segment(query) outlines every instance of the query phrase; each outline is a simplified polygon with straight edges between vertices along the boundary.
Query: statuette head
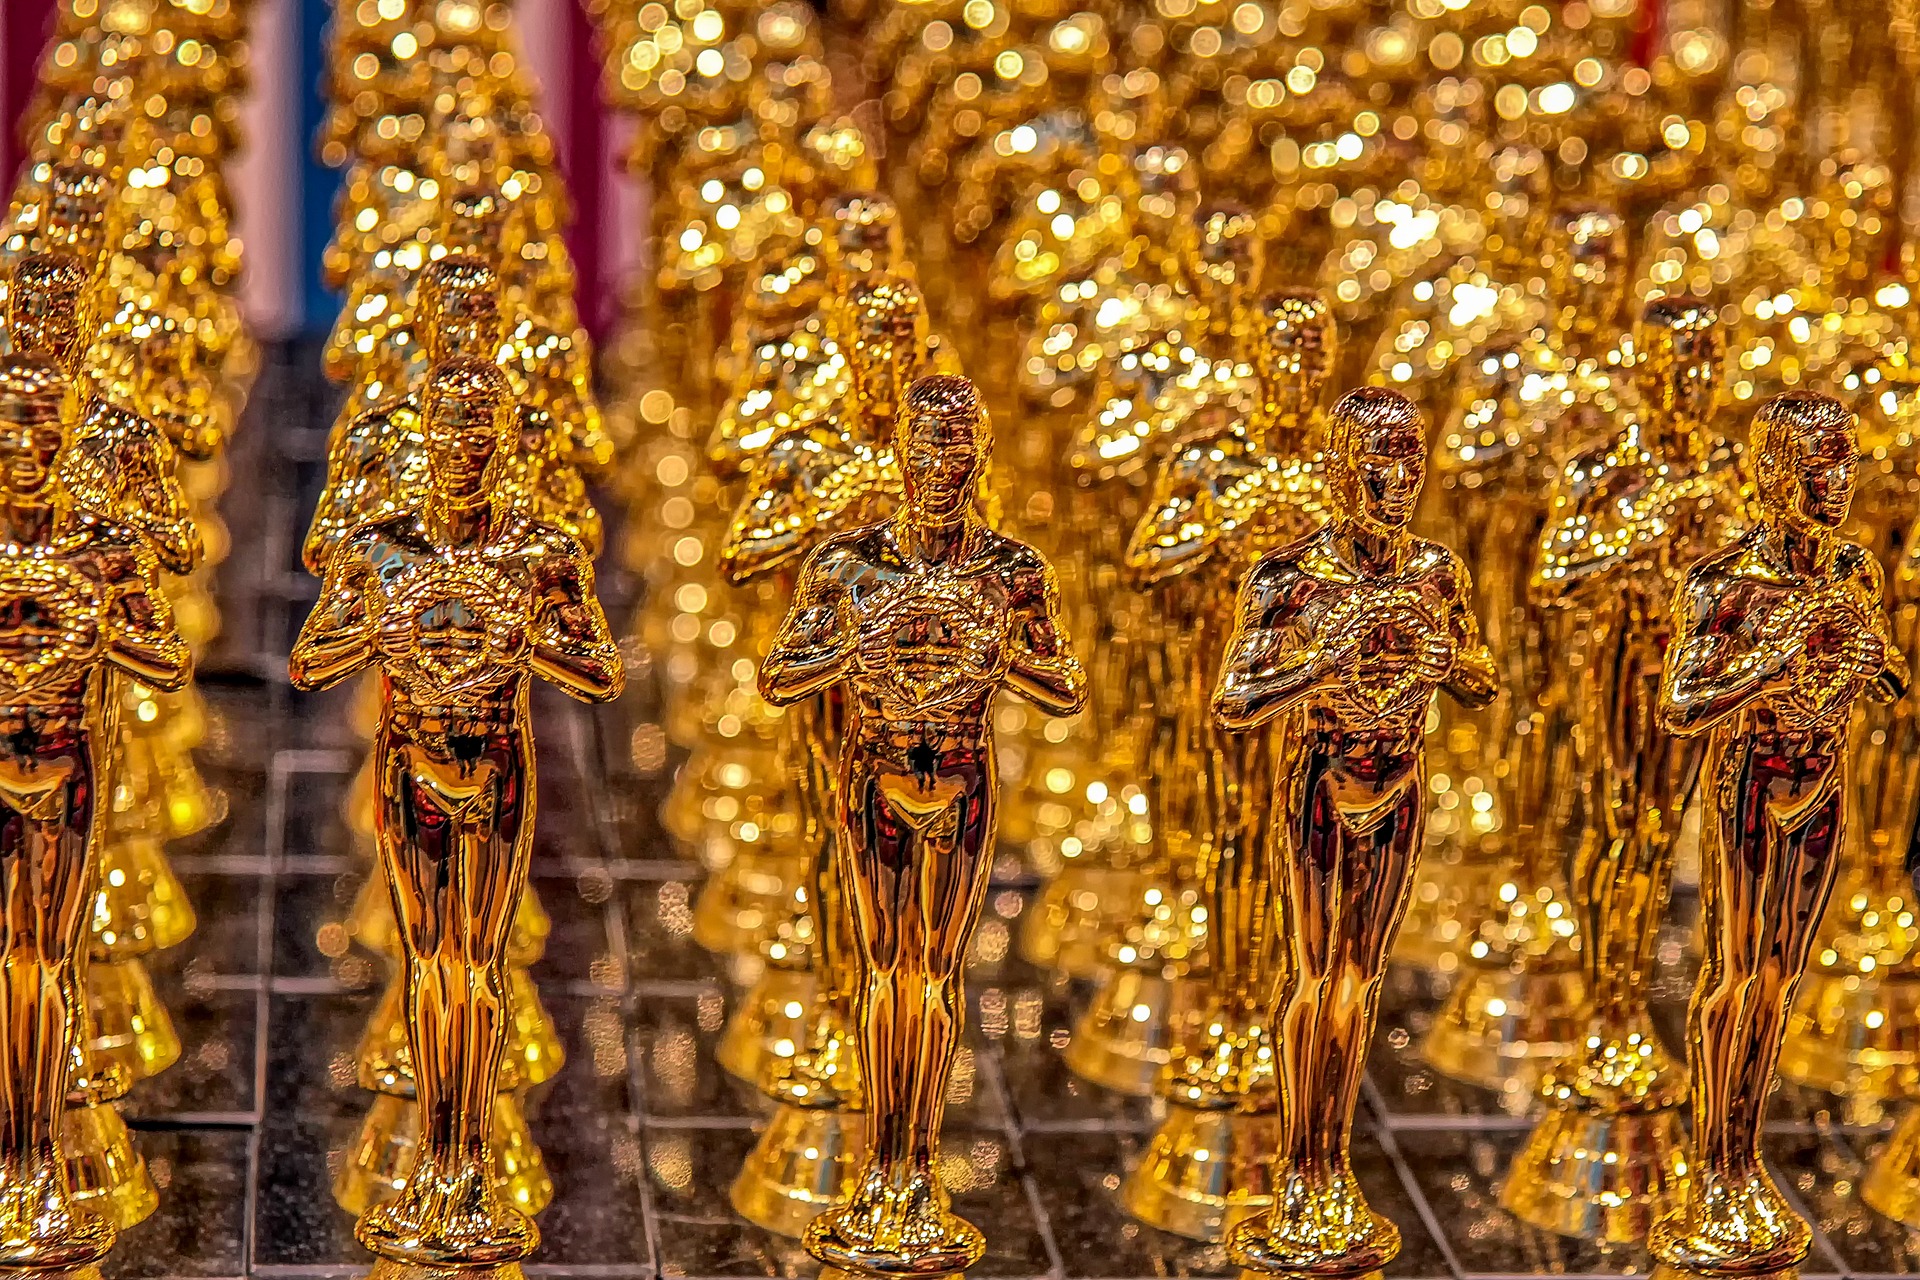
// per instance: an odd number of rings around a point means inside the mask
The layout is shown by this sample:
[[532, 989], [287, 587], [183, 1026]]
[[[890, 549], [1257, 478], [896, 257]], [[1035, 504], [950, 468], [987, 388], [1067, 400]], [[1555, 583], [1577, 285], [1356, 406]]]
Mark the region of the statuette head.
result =
[[947, 524], [962, 517], [975, 501], [991, 453], [991, 430], [986, 409], [973, 383], [963, 376], [939, 374], [920, 378], [908, 390], [898, 420], [898, 448], [908, 509], [915, 518], [930, 524]]
[[1632, 336], [1635, 359], [1634, 383], [1648, 405], [1698, 421], [1706, 420], [1714, 409], [1724, 355], [1724, 334], [1715, 308], [1704, 302], [1679, 298], [1658, 298], [1647, 303]]
[[505, 320], [500, 307], [498, 274], [491, 265], [475, 254], [453, 253], [429, 263], [422, 272], [417, 303], [418, 324], [429, 360], [439, 361], [459, 356], [491, 358], [497, 355], [505, 334]]
[[1838, 529], [1847, 519], [1859, 471], [1858, 417], [1833, 398], [1805, 390], [1779, 394], [1762, 405], [1752, 421], [1750, 443], [1757, 491], [1767, 517], [1801, 529]]
[[51, 481], [54, 463], [64, 439], [65, 409], [71, 384], [69, 377], [55, 362], [39, 356], [13, 356], [0, 361], [0, 491], [13, 498], [32, 498], [42, 493]]
[[1337, 342], [1336, 325], [1324, 296], [1312, 289], [1292, 288], [1268, 293], [1258, 305], [1253, 348], [1253, 365], [1262, 382], [1269, 385], [1300, 380], [1311, 389], [1320, 387], [1334, 361]]
[[25, 255], [14, 266], [9, 287], [7, 321], [12, 349], [17, 353], [44, 356], [69, 367], [84, 354], [83, 334], [88, 326], [86, 318], [87, 272], [77, 257], [64, 251]]
[[489, 360], [461, 357], [435, 363], [427, 378], [424, 420], [427, 456], [435, 494], [446, 504], [460, 508], [476, 506], [490, 498], [507, 453], [514, 441], [514, 404], [510, 385], [504, 372]]
[[1402, 394], [1384, 387], [1364, 387], [1347, 393], [1335, 404], [1328, 418], [1326, 468], [1334, 509], [1370, 532], [1395, 533], [1405, 529], [1412, 518], [1424, 480], [1427, 455], [1428, 424], [1418, 408]]

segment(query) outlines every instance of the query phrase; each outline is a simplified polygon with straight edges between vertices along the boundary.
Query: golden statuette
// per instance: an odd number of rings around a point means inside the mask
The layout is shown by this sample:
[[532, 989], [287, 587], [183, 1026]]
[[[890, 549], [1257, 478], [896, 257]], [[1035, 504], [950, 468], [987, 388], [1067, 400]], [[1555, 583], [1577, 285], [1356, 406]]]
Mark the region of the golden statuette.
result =
[[582, 700], [611, 700], [623, 686], [623, 668], [594, 590], [592, 564], [576, 539], [525, 514], [501, 479], [518, 436], [511, 385], [492, 361], [462, 356], [437, 363], [427, 375], [420, 422], [429, 479], [420, 502], [354, 528], [333, 551], [319, 602], [303, 628], [289, 662], [296, 687], [321, 689], [377, 664], [384, 696], [374, 747], [378, 779], [375, 833], [399, 928], [407, 1031], [421, 1115], [419, 1154], [399, 1198], [363, 1213], [355, 1233], [370, 1250], [391, 1261], [427, 1266], [484, 1265], [518, 1260], [534, 1248], [539, 1235], [531, 1220], [500, 1197], [493, 1180], [490, 1125], [508, 1027], [507, 950], [517, 906], [527, 883], [535, 816], [534, 757], [528, 703], [531, 674]]
[[936, 1165], [939, 1133], [962, 1024], [961, 964], [985, 897], [995, 844], [998, 768], [988, 713], [1003, 686], [1052, 715], [1072, 715], [1086, 702], [1086, 678], [1061, 629], [1055, 575], [1038, 552], [989, 528], [978, 509], [992, 442], [986, 413], [974, 384], [956, 375], [933, 375], [912, 383], [899, 410], [896, 445], [905, 496], [893, 517], [824, 539], [802, 567], [792, 604], [758, 677], [763, 697], [786, 706], [844, 684], [848, 711], [837, 776], [837, 849], [858, 951], [858, 1063], [868, 1102], [868, 1153], [847, 1203], [814, 1219], [804, 1236], [808, 1252], [830, 1266], [884, 1274], [945, 1274], [974, 1264], [986, 1250], [981, 1232], [954, 1214]]
[[1426, 824], [1425, 723], [1436, 689], [1469, 707], [1486, 706], [1495, 696], [1496, 667], [1472, 611], [1470, 575], [1453, 551], [1408, 533], [1429, 456], [1427, 423], [1411, 402], [1390, 389], [1368, 388], [1348, 393], [1330, 412], [1324, 464], [1331, 516], [1317, 531], [1262, 556], [1240, 587], [1236, 619], [1212, 702], [1221, 726], [1241, 734], [1278, 721], [1273, 799], [1278, 827], [1270, 844], [1284, 957], [1272, 996], [1280, 1098], [1279, 1148], [1272, 1168], [1272, 1209], [1238, 1224], [1228, 1236], [1229, 1256], [1246, 1268], [1273, 1274], [1359, 1276], [1385, 1265], [1400, 1252], [1399, 1229], [1370, 1209], [1350, 1169], [1349, 1140], [1388, 955], [1409, 900]]
[[1589, 654], [1578, 693], [1586, 819], [1564, 844], [1582, 948], [1590, 1012], [1574, 1053], [1544, 1073], [1540, 1091], [1549, 1109], [1515, 1160], [1502, 1191], [1503, 1205], [1527, 1222], [1568, 1235], [1638, 1241], [1685, 1166], [1678, 1112], [1687, 1092], [1683, 1073], [1654, 1030], [1649, 1008], [1654, 940], [1668, 901], [1675, 839], [1700, 769], [1697, 745], [1667, 732], [1655, 705], [1676, 587], [1687, 566], [1738, 533], [1747, 505], [1739, 458], [1713, 427], [1724, 348], [1720, 321], [1711, 306], [1662, 298], [1647, 305], [1630, 338], [1633, 401], [1608, 439], [1572, 455], [1555, 483], [1529, 586], [1533, 600], [1544, 609], [1570, 612], [1584, 622]]
[[1694, 1273], [1743, 1275], [1794, 1267], [1810, 1250], [1810, 1230], [1763, 1167], [1759, 1146], [1767, 1100], [1795, 990], [1806, 967], [1846, 844], [1851, 711], [1861, 693], [1886, 703], [1905, 696], [1909, 672], [1885, 614], [1883, 568], [1870, 550], [1838, 534], [1847, 520], [1859, 471], [1858, 419], [1838, 402], [1816, 393], [1794, 392], [1772, 398], [1754, 418], [1750, 446], [1760, 516], [1742, 537], [1690, 567], [1677, 595], [1659, 702], [1661, 723], [1676, 737], [1707, 736], [1701, 885], [1704, 956], [1687, 1023], [1695, 1153], [1671, 1212], [1654, 1225], [1649, 1246], [1662, 1261]]
[[179, 690], [189, 679], [191, 659], [158, 585], [159, 568], [143, 535], [78, 509], [56, 476], [69, 433], [70, 378], [55, 364], [33, 357], [13, 357], [0, 366], [0, 689], [0, 863], [5, 873], [5, 912], [0, 924], [0, 1029], [0, 1266], [57, 1269], [95, 1263], [110, 1249], [115, 1233], [109, 1221], [75, 1202], [58, 1136], [83, 1016], [84, 967], [96, 868], [93, 861], [105, 814], [103, 786], [115, 707], [109, 668], [161, 691]]

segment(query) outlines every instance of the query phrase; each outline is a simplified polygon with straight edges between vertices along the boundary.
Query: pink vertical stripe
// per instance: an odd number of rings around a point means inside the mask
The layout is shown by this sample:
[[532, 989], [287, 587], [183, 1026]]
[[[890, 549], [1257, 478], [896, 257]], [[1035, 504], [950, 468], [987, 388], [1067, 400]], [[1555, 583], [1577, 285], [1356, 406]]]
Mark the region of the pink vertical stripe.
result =
[[10, 192], [16, 168], [24, 158], [22, 146], [23, 113], [33, 91], [36, 67], [42, 47], [51, 31], [56, 0], [0, 0], [0, 131], [0, 172]]
[[301, 325], [299, 186], [302, 155], [312, 143], [299, 135], [300, 94], [311, 91], [300, 83], [297, 0], [256, 0], [248, 39], [253, 81], [242, 108], [240, 151], [228, 164], [237, 231], [246, 246], [239, 301], [253, 331], [265, 339], [291, 336]]

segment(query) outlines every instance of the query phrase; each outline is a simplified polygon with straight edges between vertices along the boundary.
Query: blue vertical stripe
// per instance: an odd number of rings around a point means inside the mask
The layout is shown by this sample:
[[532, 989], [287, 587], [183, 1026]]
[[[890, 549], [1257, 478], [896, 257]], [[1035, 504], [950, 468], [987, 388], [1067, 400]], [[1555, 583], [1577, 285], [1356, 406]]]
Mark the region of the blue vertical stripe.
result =
[[297, 0], [300, 22], [299, 72], [301, 79], [298, 149], [300, 170], [298, 214], [301, 221], [300, 234], [303, 328], [311, 335], [322, 336], [330, 330], [339, 311], [341, 296], [325, 288], [320, 277], [321, 257], [332, 231], [335, 206], [343, 175], [318, 163], [316, 142], [324, 111], [321, 89], [325, 54], [324, 32], [333, 8], [328, 0]]

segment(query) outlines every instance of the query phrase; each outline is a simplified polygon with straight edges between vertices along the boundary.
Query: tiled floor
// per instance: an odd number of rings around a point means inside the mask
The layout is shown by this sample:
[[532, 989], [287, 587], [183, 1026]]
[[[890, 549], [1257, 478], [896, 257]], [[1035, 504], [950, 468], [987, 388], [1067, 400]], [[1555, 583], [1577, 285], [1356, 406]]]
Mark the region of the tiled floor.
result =
[[[295, 352], [276, 352], [236, 450], [229, 514], [237, 550], [225, 573], [227, 636], [203, 683], [219, 718], [202, 763], [232, 799], [227, 823], [172, 855], [200, 914], [198, 933], [154, 965], [161, 990], [187, 1045], [181, 1063], [137, 1091], [126, 1108], [163, 1195], [159, 1213], [126, 1235], [106, 1269], [109, 1277], [313, 1277], [363, 1274], [368, 1264], [328, 1186], [369, 1098], [353, 1081], [351, 1052], [386, 978], [381, 963], [346, 945], [342, 922], [370, 866], [354, 855], [338, 809], [359, 749], [347, 725], [345, 692], [302, 698], [288, 690], [279, 665], [314, 589], [295, 564], [294, 541], [315, 487], [330, 399]], [[737, 989], [687, 936], [686, 903], [698, 866], [675, 855], [651, 822], [659, 784], [632, 777], [623, 763], [630, 705], [590, 713], [557, 697], [537, 704], [542, 780], [535, 884], [555, 927], [536, 977], [568, 1050], [567, 1067], [528, 1102], [529, 1119], [557, 1189], [529, 1275], [591, 1278], [789, 1276], [813, 1271], [796, 1243], [745, 1225], [729, 1211], [726, 1192], [763, 1113], [756, 1095], [713, 1066], [711, 1050]], [[1226, 1274], [1223, 1253], [1139, 1226], [1118, 1208], [1115, 1189], [1154, 1123], [1148, 1108], [1074, 1082], [1054, 1046], [1083, 993], [1008, 955], [969, 971], [971, 1000], [1024, 1015], [972, 1020], [969, 1088], [953, 1107], [947, 1140], [972, 1172], [955, 1199], [992, 1241], [982, 1277], [1144, 1277]], [[1646, 1272], [1642, 1251], [1599, 1249], [1520, 1227], [1496, 1206], [1496, 1186], [1526, 1122], [1501, 1113], [1492, 1095], [1445, 1083], [1411, 1057], [1438, 994], [1424, 980], [1396, 974], [1356, 1148], [1367, 1191], [1407, 1235], [1394, 1277]], [[1831, 1125], [1819, 1099], [1783, 1095], [1769, 1151], [1821, 1230], [1807, 1275], [1920, 1275], [1920, 1239], [1857, 1201], [1861, 1162], [1880, 1134]], [[616, 597], [628, 587], [610, 570], [602, 587]], [[1005, 913], [1021, 906], [1018, 894], [994, 900]]]

